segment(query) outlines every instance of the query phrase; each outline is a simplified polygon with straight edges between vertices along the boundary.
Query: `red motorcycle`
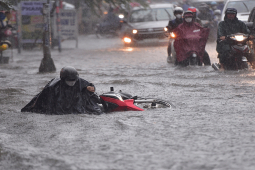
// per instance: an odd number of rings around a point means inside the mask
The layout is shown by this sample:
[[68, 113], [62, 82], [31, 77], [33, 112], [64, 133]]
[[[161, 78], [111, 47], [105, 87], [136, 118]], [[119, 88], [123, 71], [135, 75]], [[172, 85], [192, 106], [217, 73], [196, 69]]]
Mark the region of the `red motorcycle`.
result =
[[148, 98], [144, 98], [136, 96], [132, 96], [131, 94], [123, 93], [122, 91], [116, 92], [114, 90], [112, 86], [110, 89], [110, 92], [104, 93], [101, 96], [100, 94], [100, 99], [103, 106], [105, 112], [122, 111], [141, 111], [145, 110], [141, 108], [151, 108], [166, 107], [171, 108], [171, 104], [166, 101], [160, 99]]

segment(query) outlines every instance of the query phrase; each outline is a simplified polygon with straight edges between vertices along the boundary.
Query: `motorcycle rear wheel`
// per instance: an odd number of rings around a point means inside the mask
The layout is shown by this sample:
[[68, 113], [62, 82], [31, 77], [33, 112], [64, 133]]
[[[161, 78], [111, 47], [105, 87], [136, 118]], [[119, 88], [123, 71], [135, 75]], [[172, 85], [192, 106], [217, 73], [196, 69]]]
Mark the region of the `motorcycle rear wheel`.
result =
[[[156, 105], [160, 105], [162, 107], [171, 107], [171, 104], [166, 101], [160, 99], [156, 99], [155, 103]], [[153, 103], [152, 104], [153, 106]]]

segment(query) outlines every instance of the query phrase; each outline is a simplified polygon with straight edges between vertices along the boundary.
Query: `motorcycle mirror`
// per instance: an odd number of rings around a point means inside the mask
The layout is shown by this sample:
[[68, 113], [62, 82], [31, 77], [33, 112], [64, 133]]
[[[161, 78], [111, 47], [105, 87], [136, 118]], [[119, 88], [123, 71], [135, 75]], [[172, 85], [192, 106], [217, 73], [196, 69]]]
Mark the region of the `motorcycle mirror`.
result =
[[114, 91], [114, 87], [110, 87], [110, 91]]

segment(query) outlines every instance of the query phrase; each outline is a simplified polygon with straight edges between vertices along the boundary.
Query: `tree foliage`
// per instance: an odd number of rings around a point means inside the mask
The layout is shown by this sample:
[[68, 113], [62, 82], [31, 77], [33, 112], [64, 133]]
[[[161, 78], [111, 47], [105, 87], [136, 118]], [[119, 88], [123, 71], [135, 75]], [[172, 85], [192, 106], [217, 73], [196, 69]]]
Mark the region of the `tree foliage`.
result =
[[0, 6], [2, 10], [9, 10], [14, 9], [13, 2], [9, 0], [0, 0]]

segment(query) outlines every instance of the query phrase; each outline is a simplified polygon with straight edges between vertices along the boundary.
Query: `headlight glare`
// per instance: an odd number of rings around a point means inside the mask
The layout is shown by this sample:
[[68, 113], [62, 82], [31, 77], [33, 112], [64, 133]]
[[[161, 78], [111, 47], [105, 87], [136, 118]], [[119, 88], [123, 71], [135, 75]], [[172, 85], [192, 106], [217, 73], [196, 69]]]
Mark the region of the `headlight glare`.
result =
[[138, 31], [134, 29], [132, 32], [133, 34], [137, 34]]
[[131, 38], [127, 37], [123, 37], [125, 38], [123, 39], [125, 43], [131, 43], [132, 42]]
[[235, 39], [238, 41], [243, 41], [244, 40], [244, 36], [242, 35], [235, 35]]
[[171, 39], [172, 38], [176, 38], [176, 36], [172, 31], [170, 34]]

